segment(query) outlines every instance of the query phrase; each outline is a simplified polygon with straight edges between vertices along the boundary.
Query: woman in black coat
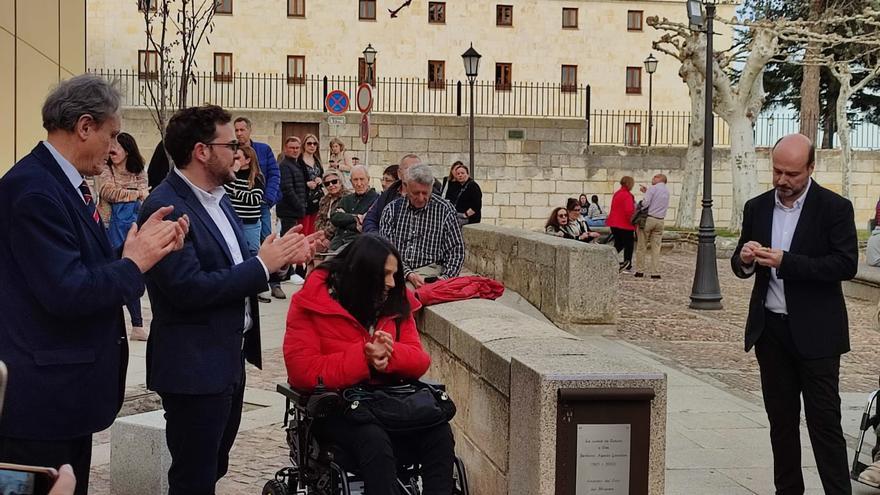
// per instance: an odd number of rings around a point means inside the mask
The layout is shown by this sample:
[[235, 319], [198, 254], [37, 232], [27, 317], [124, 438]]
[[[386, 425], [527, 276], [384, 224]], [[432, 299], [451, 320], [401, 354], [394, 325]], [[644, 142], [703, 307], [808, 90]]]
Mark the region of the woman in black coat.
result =
[[471, 224], [480, 223], [481, 219], [482, 193], [479, 185], [470, 177], [468, 168], [460, 161], [456, 161], [451, 167], [445, 194], [445, 198], [452, 203], [459, 215], [461, 224]]

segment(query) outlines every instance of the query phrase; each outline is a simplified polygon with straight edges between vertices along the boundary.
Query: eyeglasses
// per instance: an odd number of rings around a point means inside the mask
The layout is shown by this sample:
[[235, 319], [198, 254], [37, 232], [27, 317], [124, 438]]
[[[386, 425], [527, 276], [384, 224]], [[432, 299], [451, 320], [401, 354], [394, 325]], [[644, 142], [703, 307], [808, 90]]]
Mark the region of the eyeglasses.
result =
[[559, 214], [558, 213], [557, 218], [567, 218], [567, 214]]
[[339, 180], [335, 179], [334, 180], [324, 181], [324, 184], [327, 185], [335, 185], [339, 183]]
[[316, 142], [306, 142], [305, 145], [310, 146], [317, 146], [318, 143]]
[[212, 146], [221, 146], [226, 147], [230, 149], [234, 152], [238, 151], [242, 147], [238, 141], [232, 141], [234, 142], [222, 143], [202, 143], [203, 145], [211, 147]]

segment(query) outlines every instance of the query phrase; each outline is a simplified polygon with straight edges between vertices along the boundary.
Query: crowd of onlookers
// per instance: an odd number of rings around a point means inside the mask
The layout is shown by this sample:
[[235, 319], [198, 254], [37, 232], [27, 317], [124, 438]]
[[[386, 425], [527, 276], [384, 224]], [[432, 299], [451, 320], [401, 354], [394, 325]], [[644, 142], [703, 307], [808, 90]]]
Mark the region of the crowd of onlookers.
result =
[[[601, 206], [597, 195], [593, 195], [588, 203], [586, 194], [581, 194], [578, 199], [568, 198], [565, 205], [555, 207], [545, 223], [545, 232], [551, 235], [583, 242], [613, 243], [617, 253], [624, 253], [618, 269], [624, 273], [631, 273], [640, 278], [648, 274], [654, 279], [661, 279], [659, 261], [664, 221], [669, 203], [669, 191], [666, 185], [667, 179], [662, 173], [652, 177], [652, 185], [639, 187], [645, 198], [637, 203], [631, 191], [636, 184], [631, 176], [621, 177], [620, 187], [613, 195], [607, 215]], [[633, 254], [636, 244], [638, 238], [637, 267], [633, 270]], [[611, 232], [605, 235], [593, 230], [603, 228]]]

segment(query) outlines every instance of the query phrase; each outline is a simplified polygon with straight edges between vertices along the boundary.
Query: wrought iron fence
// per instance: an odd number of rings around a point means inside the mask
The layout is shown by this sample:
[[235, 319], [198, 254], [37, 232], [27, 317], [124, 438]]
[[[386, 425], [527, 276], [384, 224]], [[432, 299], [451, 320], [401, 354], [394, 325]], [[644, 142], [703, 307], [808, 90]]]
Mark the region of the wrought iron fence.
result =
[[[687, 146], [690, 121], [690, 112], [656, 111], [649, 116], [647, 111], [595, 110], [591, 108], [591, 90], [589, 85], [564, 86], [557, 83], [523, 82], [497, 87], [493, 81], [476, 81], [474, 87], [474, 114], [479, 116], [522, 117], [543, 117], [585, 120], [588, 144], [608, 144], [634, 146], [646, 146], [650, 123], [653, 146]], [[324, 102], [329, 91], [340, 89], [353, 97], [360, 82], [356, 76], [308, 76], [291, 80], [285, 74], [257, 73], [235, 73], [218, 81], [211, 72], [194, 73], [188, 89], [186, 106], [211, 103], [234, 109], [251, 110], [325, 111]], [[439, 82], [416, 78], [377, 78], [373, 87], [373, 113], [449, 115], [459, 116], [470, 114], [470, 102], [468, 82], [450, 80]], [[120, 82], [124, 95], [124, 106], [151, 107], [150, 87], [157, 89], [159, 81], [130, 70], [92, 69], [92, 73]], [[789, 112], [767, 113], [760, 115], [754, 127], [755, 146], [771, 146], [779, 137], [799, 130], [798, 114]], [[854, 149], [880, 149], [880, 126], [857, 120], [852, 127], [851, 141]], [[723, 119], [715, 116], [715, 145], [729, 146], [729, 127]], [[177, 95], [180, 81], [178, 77], [170, 77], [166, 90], [171, 94]], [[349, 110], [357, 110], [353, 101]], [[821, 143], [822, 131], [819, 127], [818, 134]]]

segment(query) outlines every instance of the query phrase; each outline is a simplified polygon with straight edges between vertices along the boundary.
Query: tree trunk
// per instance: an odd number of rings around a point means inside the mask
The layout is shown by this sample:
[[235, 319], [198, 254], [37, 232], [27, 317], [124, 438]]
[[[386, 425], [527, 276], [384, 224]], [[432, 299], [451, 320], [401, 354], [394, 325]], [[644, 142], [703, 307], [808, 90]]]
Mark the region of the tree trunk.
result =
[[[800, 116], [800, 133], [808, 137], [812, 142], [816, 143], [819, 118], [819, 102], [821, 67], [817, 65], [803, 66], [803, 78], [800, 90], [801, 97]], [[810, 0], [810, 20], [817, 20], [825, 10], [825, 0]], [[818, 43], [811, 43], [807, 45], [805, 59], [815, 59], [819, 55], [821, 48]]]
[[825, 118], [823, 124], [823, 132], [822, 149], [834, 149], [834, 137], [837, 130], [837, 103], [839, 99], [840, 87], [839, 83], [834, 76], [829, 78], [828, 99], [827, 106], [825, 110]]
[[837, 133], [841, 151], [842, 163], [841, 173], [842, 175], [841, 179], [842, 195], [847, 198], [853, 201], [851, 184], [852, 170], [852, 152], [850, 140], [850, 126], [846, 115], [847, 105], [850, 96], [846, 88], [841, 88], [840, 96], [838, 96], [836, 108]]
[[681, 180], [682, 185], [676, 217], [675, 226], [680, 228], [689, 229], [697, 226], [695, 215], [697, 199], [700, 195], [699, 189], [702, 177], [704, 134], [706, 112], [705, 105], [704, 80], [696, 69], [692, 67], [692, 63], [684, 63], [681, 70], [688, 86], [691, 102], [691, 118], [688, 139], [689, 144], [686, 152], [683, 173]]
[[724, 119], [729, 123], [730, 133], [730, 154], [732, 177], [732, 200], [730, 226], [730, 231], [740, 231], [742, 222], [742, 208], [746, 202], [757, 194], [757, 157], [755, 150], [752, 120], [743, 113]]

